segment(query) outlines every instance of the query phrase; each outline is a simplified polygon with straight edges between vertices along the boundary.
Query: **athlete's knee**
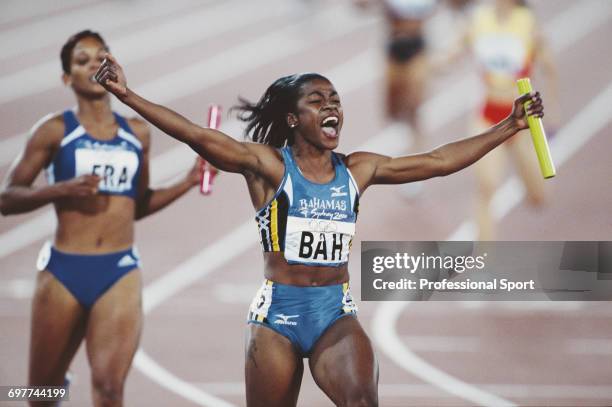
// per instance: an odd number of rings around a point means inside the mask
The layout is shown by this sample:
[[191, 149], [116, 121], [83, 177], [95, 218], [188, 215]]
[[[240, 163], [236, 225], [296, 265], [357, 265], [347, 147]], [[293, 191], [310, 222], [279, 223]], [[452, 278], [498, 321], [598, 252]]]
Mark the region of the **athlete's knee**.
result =
[[364, 385], [362, 386], [349, 386], [349, 388], [345, 388], [346, 394], [343, 402], [338, 405], [346, 407], [378, 407], [378, 396], [377, 391], [375, 386]]
[[480, 181], [479, 179], [478, 190], [479, 198], [484, 201], [488, 201], [492, 200], [496, 190], [496, 184], [492, 180], [481, 177]]
[[346, 401], [345, 407], [378, 407], [378, 398], [376, 392], [372, 391], [369, 392], [361, 390], [359, 393], [352, 396]]
[[115, 378], [104, 375], [95, 375], [92, 379], [92, 389], [95, 394], [95, 399], [103, 406], [118, 406], [122, 404], [123, 394], [123, 382]]
[[547, 196], [542, 188], [533, 188], [527, 192], [527, 199], [530, 205], [535, 206], [533, 207], [539, 208], [544, 207], [547, 203]]

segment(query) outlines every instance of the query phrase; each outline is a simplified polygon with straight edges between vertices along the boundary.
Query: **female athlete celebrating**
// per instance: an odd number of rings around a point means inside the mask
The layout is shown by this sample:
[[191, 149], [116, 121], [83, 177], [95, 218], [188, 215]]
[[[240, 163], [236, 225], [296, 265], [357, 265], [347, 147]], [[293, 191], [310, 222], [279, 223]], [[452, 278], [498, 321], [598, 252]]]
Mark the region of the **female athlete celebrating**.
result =
[[471, 164], [527, 125], [522, 103], [532, 98], [533, 103], [527, 113], [542, 117], [543, 107], [539, 95], [535, 93], [517, 99], [512, 114], [496, 126], [477, 136], [448, 144], [426, 153], [397, 158], [362, 152], [345, 155], [334, 152], [338, 145], [344, 118], [340, 98], [330, 81], [319, 74], [309, 73], [283, 77], [273, 83], [257, 103], [241, 100], [239, 117], [248, 123], [246, 131], [256, 143], [237, 141], [218, 131], [200, 127], [171, 110], [143, 99], [128, 88], [122, 69], [110, 54], [95, 75], [98, 82], [164, 132], [185, 143], [221, 170], [242, 174], [245, 178], [256, 215], [264, 257], [264, 281], [249, 310], [246, 354], [246, 397], [248, 406], [296, 406], [303, 370], [303, 358], [308, 357], [312, 374], [319, 387], [339, 406], [377, 406], [378, 371], [372, 346], [356, 316], [356, 308], [349, 291], [348, 255], [354, 233], [360, 195], [371, 185], [406, 183], [450, 174]]

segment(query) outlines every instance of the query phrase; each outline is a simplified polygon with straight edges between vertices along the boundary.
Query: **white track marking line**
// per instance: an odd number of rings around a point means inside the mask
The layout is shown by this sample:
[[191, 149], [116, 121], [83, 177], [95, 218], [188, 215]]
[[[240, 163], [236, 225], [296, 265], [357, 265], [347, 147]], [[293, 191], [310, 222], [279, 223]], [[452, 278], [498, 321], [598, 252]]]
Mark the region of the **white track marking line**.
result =
[[143, 307], [145, 314], [150, 312], [155, 308], [180, 291], [190, 286], [204, 276], [221, 267], [244, 253], [257, 243], [253, 238], [256, 234], [257, 228], [254, 220], [249, 220], [225, 236], [219, 239], [198, 253], [146, 286], [143, 293]]
[[235, 407], [235, 405], [207, 393], [190, 383], [184, 381], [169, 372], [146, 354], [143, 350], [137, 352], [134, 359], [134, 365], [144, 372], [162, 387], [185, 398], [199, 405], [213, 407]]
[[[450, 393], [474, 403], [485, 406], [494, 405], [514, 405], [512, 402], [498, 398], [479, 389], [475, 386], [463, 382], [430, 365], [421, 359], [403, 344], [399, 338], [395, 329], [399, 317], [403, 309], [411, 303], [405, 302], [387, 302], [377, 308], [373, 321], [373, 329], [375, 341], [383, 352], [393, 361], [407, 371], [428, 382], [433, 384]], [[579, 112], [572, 119], [557, 135], [550, 143], [552, 156], [559, 168], [589, 140], [604, 128], [612, 118], [612, 82], [608, 87], [593, 99]], [[512, 178], [498, 190], [498, 194], [505, 194], [504, 200], [499, 198], [498, 202], [510, 201], [511, 203], [498, 206], [494, 216], [499, 220], [509, 212], [522, 198], [519, 190], [513, 189], [518, 183]], [[467, 235], [459, 236], [456, 231], [450, 235], [449, 240], [472, 240], [475, 235]], [[457, 229], [462, 231], [466, 229], [464, 224]], [[510, 199], [518, 194], [521, 199]]]
[[612, 356], [612, 338], [608, 339], [573, 339], [568, 341], [566, 345], [569, 353], [576, 354], [585, 355], [589, 355]]

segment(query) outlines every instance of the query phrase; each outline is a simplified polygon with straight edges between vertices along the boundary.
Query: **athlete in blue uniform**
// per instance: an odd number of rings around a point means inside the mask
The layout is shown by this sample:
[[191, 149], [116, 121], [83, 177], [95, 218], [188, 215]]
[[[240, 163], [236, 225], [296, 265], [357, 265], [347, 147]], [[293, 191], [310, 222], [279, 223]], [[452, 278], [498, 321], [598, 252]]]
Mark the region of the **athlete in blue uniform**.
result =
[[[152, 190], [148, 187], [150, 136], [146, 125], [142, 120], [124, 118], [111, 111], [109, 94], [93, 78], [108, 48], [99, 34], [84, 30], [68, 39], [61, 52], [64, 83], [72, 88], [77, 100], [77, 108], [45, 117], [33, 130], [24, 152], [16, 161], [2, 187], [0, 209], [3, 215], [28, 212], [49, 203], [54, 204], [58, 222], [53, 243], [45, 244], [39, 256], [37, 267], [40, 271], [33, 300], [29, 374], [29, 385], [43, 386], [62, 385], [69, 365], [81, 342], [85, 338], [88, 358], [92, 369], [93, 405], [122, 406], [123, 385], [139, 341], [142, 324], [140, 258], [133, 244], [134, 220], [148, 215], [166, 206], [198, 183], [196, 167], [180, 182], [164, 190]], [[35, 187], [31, 184], [44, 167], [48, 177], [48, 186]]]
[[128, 88], [123, 71], [110, 54], [96, 75], [96, 79], [120, 99], [166, 133], [188, 145], [220, 169], [241, 174], [245, 177], [254, 208], [264, 254], [265, 280], [249, 311], [246, 356], [246, 397], [248, 406], [283, 407], [296, 406], [303, 370], [303, 358], [308, 357], [313, 379], [337, 406], [377, 406], [377, 365], [371, 344], [355, 315], [356, 310], [348, 289], [348, 253], [355, 230], [359, 196], [371, 185], [406, 183], [450, 174], [471, 164], [528, 125], [522, 103], [531, 98], [534, 102], [527, 113], [543, 116], [541, 97], [535, 93], [516, 99], [513, 113], [500, 123], [480, 135], [445, 145], [426, 153], [396, 158], [365, 152], [342, 155], [332, 151], [338, 146], [343, 117], [340, 99], [332, 84], [323, 76], [311, 73], [284, 77], [275, 81], [257, 103], [241, 102], [239, 117], [248, 122], [246, 131], [256, 143], [239, 142], [217, 130], [201, 128], [173, 111], [143, 99]]

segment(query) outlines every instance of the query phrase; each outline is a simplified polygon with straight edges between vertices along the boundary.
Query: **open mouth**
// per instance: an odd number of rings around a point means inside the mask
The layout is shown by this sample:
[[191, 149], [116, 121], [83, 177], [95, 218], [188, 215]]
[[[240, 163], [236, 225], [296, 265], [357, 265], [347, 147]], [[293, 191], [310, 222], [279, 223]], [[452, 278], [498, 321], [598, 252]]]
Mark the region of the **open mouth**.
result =
[[336, 138], [338, 134], [339, 117], [335, 116], [329, 116], [324, 119], [321, 123], [322, 130], [325, 135], [332, 138]]

